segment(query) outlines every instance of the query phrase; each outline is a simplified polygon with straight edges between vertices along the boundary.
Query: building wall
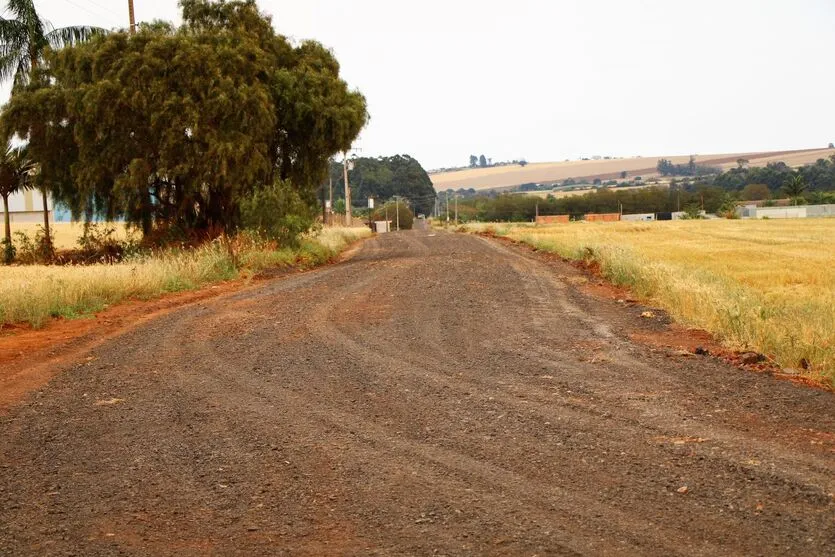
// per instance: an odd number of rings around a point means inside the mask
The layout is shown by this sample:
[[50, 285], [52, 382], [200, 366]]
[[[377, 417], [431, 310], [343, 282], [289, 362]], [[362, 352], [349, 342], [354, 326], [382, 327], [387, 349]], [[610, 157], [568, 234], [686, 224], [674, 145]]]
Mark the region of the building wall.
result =
[[654, 213], [648, 213], [644, 214], [629, 214], [621, 216], [621, 220], [626, 221], [652, 221], [656, 220]]
[[619, 221], [621, 216], [619, 213], [613, 213], [595, 214], [591, 213], [585, 215], [585, 221], [602, 222], [610, 222]]
[[546, 215], [544, 216], [536, 216], [536, 224], [564, 223], [569, 223], [569, 215]]
[[807, 214], [808, 217], [824, 217], [835, 216], [835, 204], [830, 204], [828, 205], [814, 205], [806, 206]]
[[779, 207], [757, 208], [755, 217], [759, 219], [766, 218], [772, 219], [791, 218], [807, 218], [807, 208], [804, 206], [798, 206], [796, 207]]
[[[43, 210], [43, 199], [40, 191], [32, 190], [22, 191], [9, 196], [9, 207], [10, 213], [39, 211]], [[48, 207], [50, 210], [53, 208], [51, 200], [48, 199]], [[0, 202], [0, 215], [3, 211], [3, 206]]]
[[[43, 223], [43, 199], [41, 193], [36, 190], [28, 190], [14, 194], [9, 197], [9, 210], [11, 223]], [[49, 211], [49, 216], [50, 222], [54, 222], [54, 213], [51, 201], [49, 198], [47, 204]], [[5, 218], [2, 202], [0, 202], [0, 221]]]

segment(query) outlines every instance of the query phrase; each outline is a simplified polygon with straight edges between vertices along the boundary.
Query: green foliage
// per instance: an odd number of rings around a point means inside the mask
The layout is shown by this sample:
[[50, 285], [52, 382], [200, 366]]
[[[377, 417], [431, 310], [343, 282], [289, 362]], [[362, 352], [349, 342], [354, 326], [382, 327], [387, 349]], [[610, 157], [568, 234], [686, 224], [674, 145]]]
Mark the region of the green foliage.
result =
[[202, 232], [213, 236], [240, 227], [240, 203], [265, 185], [286, 179], [301, 198], [312, 204], [316, 189], [326, 176], [329, 156], [348, 148], [368, 118], [364, 96], [348, 90], [333, 54], [315, 41], [294, 45], [273, 30], [270, 19], [259, 12], [254, 0], [181, 0], [184, 24], [179, 29], [163, 24], [143, 25], [135, 36], [122, 31], [46, 55], [48, 64], [31, 85], [15, 94], [3, 113], [3, 131], [19, 135], [29, 141], [30, 155], [40, 166], [40, 182], [48, 184], [55, 199], [69, 207], [76, 218], [96, 214], [110, 221], [120, 217], [149, 233], [152, 228]]
[[770, 198], [771, 192], [766, 184], [747, 184], [742, 190], [740, 197], [744, 200], [750, 201], [757, 200], [766, 200]]
[[55, 49], [82, 42], [96, 35], [105, 34], [104, 30], [96, 27], [76, 26], [55, 29], [37, 13], [33, 0], [10, 0], [4, 13], [8, 13], [14, 17], [0, 19], [0, 49], [2, 53], [0, 60], [0, 80], [5, 81], [12, 77], [15, 90], [28, 84], [33, 71], [45, 64], [45, 54], [48, 49]]
[[731, 194], [726, 192], [722, 197], [721, 202], [716, 212], [721, 217], [729, 219], [736, 219], [740, 217], [736, 211], [736, 203], [734, 198]]
[[274, 184], [254, 191], [251, 195], [243, 199], [240, 204], [241, 214], [241, 222], [244, 227], [277, 242], [282, 246], [297, 247], [299, 236], [310, 229], [314, 224], [316, 216], [316, 209], [304, 201], [299, 193], [289, 182], [277, 180]]
[[49, 263], [53, 260], [54, 250], [52, 245], [51, 238], [47, 235], [43, 226], [38, 226], [34, 237], [22, 231], [16, 231], [14, 234], [14, 247], [16, 259], [21, 263], [26, 264], [42, 264]]
[[79, 248], [76, 252], [65, 254], [62, 262], [68, 262], [88, 264], [95, 263], [117, 263], [128, 257], [135, 255], [140, 252], [139, 244], [131, 238], [123, 239], [118, 238], [116, 227], [111, 224], [84, 222], [82, 235], [76, 240]]
[[0, 197], [3, 201], [4, 219], [3, 260], [5, 264], [10, 264], [14, 259], [16, 250], [12, 241], [10, 223], [9, 196], [15, 193], [31, 187], [30, 173], [34, 167], [27, 155], [25, 148], [13, 148], [9, 145], [5, 151], [0, 151]]
[[807, 187], [805, 179], [800, 173], [787, 179], [783, 186], [783, 190], [790, 198], [795, 199], [800, 198]]
[[704, 218], [701, 213], [701, 210], [699, 205], [695, 203], [688, 203], [684, 208], [684, 214], [681, 218], [688, 220], [695, 220]]
[[663, 176], [700, 176], [712, 174], [717, 174], [721, 172], [721, 168], [697, 164], [694, 157], [691, 156], [690, 161], [686, 164], [674, 164], [670, 161], [666, 159], [662, 159], [658, 160], [657, 167], [658, 172]]
[[378, 207], [372, 212], [371, 216], [373, 221], [383, 221], [387, 218], [392, 223], [391, 228], [395, 230], [399, 214], [399, 229], [406, 230], [413, 228], [414, 215], [407, 202], [401, 200], [398, 202], [394, 201], [390, 201]]
[[7, 265], [11, 264], [14, 260], [16, 255], [16, 248], [13, 243], [13, 241], [9, 238], [4, 237], [0, 243], [2, 243], [2, 252], [3, 262]]
[[[433, 210], [436, 194], [430, 178], [419, 162], [408, 155], [396, 155], [387, 157], [369, 158], [360, 157], [354, 160], [354, 168], [349, 172], [352, 200], [357, 205], [365, 205], [369, 197], [385, 201], [398, 195], [410, 201], [416, 212], [428, 214]], [[332, 163], [331, 175], [335, 178], [334, 193], [337, 198], [344, 198], [344, 182], [341, 163]]]

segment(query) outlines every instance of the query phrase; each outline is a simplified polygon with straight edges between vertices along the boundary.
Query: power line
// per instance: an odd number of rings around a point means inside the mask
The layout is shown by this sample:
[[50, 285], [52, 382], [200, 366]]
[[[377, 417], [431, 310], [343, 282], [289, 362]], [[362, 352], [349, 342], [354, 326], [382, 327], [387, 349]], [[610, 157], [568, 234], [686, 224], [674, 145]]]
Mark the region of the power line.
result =
[[64, 0], [68, 3], [86, 12], [91, 15], [98, 17], [103, 17], [108, 20], [109, 23], [114, 23], [118, 21], [118, 20], [112, 12], [110, 12], [107, 14], [101, 14], [103, 13], [93, 11], [84, 6], [77, 3], [72, 0]]

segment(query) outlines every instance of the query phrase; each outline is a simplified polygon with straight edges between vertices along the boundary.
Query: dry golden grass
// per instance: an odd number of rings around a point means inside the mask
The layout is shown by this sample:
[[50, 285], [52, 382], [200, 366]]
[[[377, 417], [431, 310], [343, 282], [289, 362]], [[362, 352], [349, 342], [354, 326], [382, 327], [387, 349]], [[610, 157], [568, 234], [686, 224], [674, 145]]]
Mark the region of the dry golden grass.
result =
[[[656, 175], [656, 165], [659, 158], [666, 158], [677, 164], [688, 163], [689, 155], [682, 156], [654, 156], [605, 160], [574, 161], [539, 163], [531, 163], [524, 167], [518, 166], [509, 166], [480, 169], [469, 169], [431, 174], [430, 177], [436, 190], [442, 191], [447, 189], [472, 188], [479, 190], [510, 187], [526, 183], [544, 183], [571, 178], [580, 178], [607, 175], [616, 175], [623, 171], [629, 172], [630, 177], [639, 174], [644, 178]], [[734, 167], [738, 158], [747, 158], [752, 166], [765, 166], [767, 162], [783, 161], [792, 166], [813, 163], [818, 159], [830, 156], [835, 150], [825, 149], [815, 149], [789, 152], [740, 153], [700, 155], [696, 158], [700, 164], [728, 167]]]
[[[83, 235], [83, 223], [74, 223], [58, 222], [50, 224], [50, 229], [53, 239], [53, 243], [56, 248], [60, 250], [77, 248], [77, 239]], [[33, 238], [37, 232], [42, 226], [42, 223], [11, 223], [12, 234], [18, 231], [23, 232]], [[102, 223], [109, 227], [113, 227], [116, 230], [115, 235], [116, 239], [123, 240], [133, 233], [127, 229], [124, 223]]]
[[[605, 276], [617, 284], [630, 287], [641, 297], [666, 309], [680, 322], [710, 331], [732, 348], [757, 350], [772, 358], [783, 367], [800, 370], [803, 362], [808, 362], [810, 375], [835, 384], [835, 242], [835, 219], [798, 219], [794, 220], [724, 220], [639, 223], [576, 223], [542, 226], [522, 225], [492, 226], [497, 233], [576, 260], [592, 258], [599, 263]], [[489, 225], [471, 225], [469, 230], [482, 230]]]
[[371, 232], [366, 228], [328, 228], [303, 240], [299, 249], [275, 249], [266, 243], [243, 239], [236, 245], [240, 267], [234, 266], [227, 251], [218, 241], [187, 252], [180, 250], [140, 257], [114, 265], [101, 264], [86, 266], [44, 266], [40, 265], [0, 267], [0, 325], [28, 322], [35, 327], [40, 327], [51, 317], [74, 317], [95, 312], [126, 299], [149, 299], [165, 293], [193, 289], [213, 282], [249, 276], [263, 269], [290, 265], [308, 267], [326, 262], [353, 241], [369, 236]]

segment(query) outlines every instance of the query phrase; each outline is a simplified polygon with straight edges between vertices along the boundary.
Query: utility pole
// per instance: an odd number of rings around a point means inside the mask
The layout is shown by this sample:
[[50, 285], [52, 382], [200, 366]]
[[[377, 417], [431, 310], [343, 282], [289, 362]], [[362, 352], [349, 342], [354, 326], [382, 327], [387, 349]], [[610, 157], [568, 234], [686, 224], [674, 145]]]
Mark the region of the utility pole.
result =
[[535, 222], [538, 222], [539, 214], [539, 207], [538, 202], [536, 202], [535, 209]]
[[400, 230], [399, 225], [399, 196], [395, 196], [396, 204], [396, 229], [399, 233]]
[[446, 195], [446, 222], [448, 226], [449, 224], [450, 219], [449, 210], [449, 193], [447, 190]]
[[328, 225], [332, 225], [333, 203], [333, 177], [331, 171], [330, 162], [329, 164], [329, 214]]
[[454, 199], [455, 201], [455, 221], [456, 227], [458, 224], [458, 196], [457, 193]]
[[327, 208], [325, 196], [325, 187], [323, 182], [322, 187], [322, 206], [323, 226], [327, 225]]
[[348, 163], [347, 152], [348, 151], [344, 152], [343, 169], [345, 188], [345, 196], [346, 212], [345, 225], [349, 227], [352, 225], [351, 203], [349, 182], [348, 181]]
[[129, 30], [131, 34], [135, 34], [136, 28], [134, 8], [134, 4], [133, 0], [128, 0], [129, 16], [130, 24], [130, 28]]

